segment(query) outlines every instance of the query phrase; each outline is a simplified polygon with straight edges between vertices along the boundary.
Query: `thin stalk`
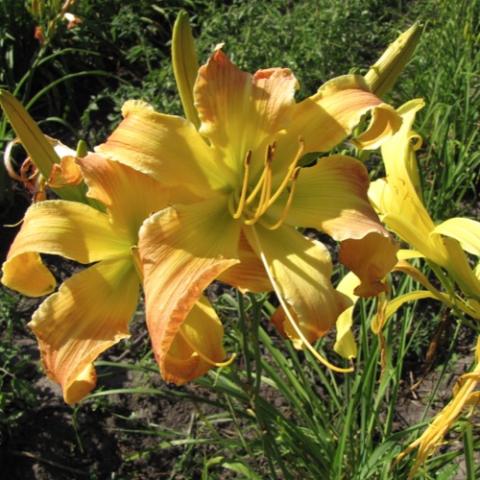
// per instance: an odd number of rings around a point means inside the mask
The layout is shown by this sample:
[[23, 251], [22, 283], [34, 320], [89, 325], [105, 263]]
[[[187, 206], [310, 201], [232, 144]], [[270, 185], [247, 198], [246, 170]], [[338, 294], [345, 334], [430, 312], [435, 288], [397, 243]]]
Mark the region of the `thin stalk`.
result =
[[463, 435], [464, 450], [464, 454], [466, 466], [466, 480], [474, 480], [477, 478], [475, 473], [474, 450], [474, 443], [472, 427], [471, 423], [467, 420], [465, 427]]
[[252, 378], [251, 357], [248, 342], [248, 331], [246, 317], [246, 313], [243, 294], [237, 290], [238, 311], [239, 315], [239, 324], [242, 335], [242, 345], [241, 343], [242, 352], [245, 364], [245, 368], [247, 377], [247, 383], [251, 386]]

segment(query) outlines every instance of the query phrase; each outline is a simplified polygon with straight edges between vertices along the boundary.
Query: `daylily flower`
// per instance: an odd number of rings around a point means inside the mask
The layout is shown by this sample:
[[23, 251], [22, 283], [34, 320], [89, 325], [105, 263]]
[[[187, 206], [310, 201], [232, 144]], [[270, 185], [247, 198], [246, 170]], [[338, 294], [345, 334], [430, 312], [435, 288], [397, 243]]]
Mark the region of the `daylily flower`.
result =
[[[129, 335], [128, 324], [137, 306], [141, 276], [137, 252], [138, 232], [141, 224], [148, 215], [166, 206], [170, 195], [168, 190], [160, 188], [155, 180], [128, 167], [94, 154], [76, 160], [89, 188], [88, 196], [99, 202], [106, 209], [105, 213], [83, 203], [61, 200], [48, 200], [33, 204], [27, 211], [21, 229], [11, 247], [3, 267], [2, 284], [26, 295], [36, 297], [51, 293], [55, 288], [55, 278], [42, 262], [39, 254], [55, 254], [85, 264], [94, 264], [69, 278], [39, 306], [29, 325], [37, 337], [46, 371], [50, 377], [61, 385], [65, 401], [70, 404], [79, 401], [95, 386], [96, 378], [92, 363], [103, 351]], [[163, 359], [162, 370], [166, 378], [175, 378], [178, 383], [203, 375], [211, 366], [219, 364], [225, 357], [222, 345], [223, 328], [214, 311], [199, 294], [198, 299], [171, 341]]]
[[436, 417], [420, 437], [413, 442], [398, 456], [396, 461], [399, 461], [413, 450], [417, 449], [417, 456], [414, 465], [409, 473], [408, 480], [412, 479], [427, 457], [433, 453], [441, 444], [446, 434], [463, 410], [469, 407], [475, 407], [480, 402], [480, 392], [474, 391], [480, 379], [480, 340], [478, 338], [475, 353], [475, 357], [476, 365], [472, 372], [462, 375], [455, 386], [454, 391], [453, 398]]
[[[451, 218], [436, 226], [423, 204], [415, 152], [421, 145], [421, 139], [412, 129], [416, 113], [425, 104], [418, 98], [407, 103], [397, 110], [403, 119], [402, 128], [382, 145], [382, 154], [387, 176], [372, 183], [368, 193], [384, 224], [416, 250], [399, 250], [398, 255], [399, 260], [393, 269], [409, 275], [426, 289], [407, 292], [385, 303], [372, 323], [372, 330], [379, 335], [389, 319], [404, 303], [427, 298], [433, 298], [456, 310], [460, 310], [476, 320], [480, 320], [480, 277], [477, 272], [471, 269], [465, 251], [480, 257], [480, 223], [468, 218]], [[415, 463], [409, 475], [409, 479], [413, 477], [420, 466], [442, 441], [446, 433], [465, 406], [478, 404], [479, 394], [473, 391], [479, 379], [480, 341], [477, 341], [476, 358], [477, 364], [473, 372], [462, 376], [450, 402], [434, 419], [425, 432], [399, 455], [398, 460], [418, 448]], [[462, 296], [450, 286], [447, 292], [440, 291], [416, 268], [406, 261], [412, 258], [424, 258], [430, 261], [433, 269], [440, 267], [445, 269], [461, 290]], [[438, 277], [442, 283], [443, 277], [440, 273]]]
[[[275, 68], [257, 71], [253, 76], [238, 69], [218, 47], [207, 63], [200, 68], [194, 87], [194, 100], [200, 123], [199, 131], [191, 122], [179, 117], [161, 114], [136, 103], [127, 102], [123, 109], [124, 120], [103, 145], [96, 148], [100, 153], [151, 176], [172, 192], [172, 205], [150, 217], [140, 229], [138, 245], [147, 302], [147, 320], [154, 351], [161, 369], [176, 333], [204, 289], [216, 278], [243, 290], [256, 291], [275, 290], [282, 306], [274, 321], [286, 335], [315, 352], [310, 343], [333, 328], [338, 316], [350, 303], [346, 297], [334, 289], [330, 280], [332, 268], [329, 252], [321, 243], [305, 238], [295, 227], [312, 227], [327, 233], [340, 242], [340, 260], [362, 279], [356, 293], [363, 296], [373, 295], [385, 289], [382, 279], [394, 264], [397, 247], [379, 222], [367, 199], [368, 177], [365, 167], [356, 159], [343, 155], [321, 158], [312, 168], [300, 168], [301, 159], [307, 153], [328, 151], [349, 136], [365, 113], [371, 112], [372, 120], [368, 129], [353, 141], [363, 148], [375, 148], [399, 128], [401, 120], [394, 110], [369, 91], [362, 77], [347, 75], [329, 81], [313, 96], [297, 104], [294, 100], [297, 81], [289, 69]], [[174, 195], [179, 185], [187, 188], [200, 199], [186, 206]]]
[[[371, 201], [379, 213], [383, 223], [423, 256], [446, 270], [466, 295], [473, 298], [480, 299], [480, 283], [470, 266], [461, 244], [469, 251], [472, 247], [474, 232], [479, 230], [472, 229], [472, 225], [478, 222], [467, 219], [451, 219], [443, 224], [436, 226], [422, 202], [419, 178], [415, 152], [421, 145], [421, 138], [412, 129], [416, 113], [424, 104], [422, 99], [409, 101], [397, 110], [404, 120], [400, 130], [382, 145], [382, 156], [386, 171], [386, 178], [372, 182], [368, 193]], [[476, 244], [480, 244], [479, 236]]]

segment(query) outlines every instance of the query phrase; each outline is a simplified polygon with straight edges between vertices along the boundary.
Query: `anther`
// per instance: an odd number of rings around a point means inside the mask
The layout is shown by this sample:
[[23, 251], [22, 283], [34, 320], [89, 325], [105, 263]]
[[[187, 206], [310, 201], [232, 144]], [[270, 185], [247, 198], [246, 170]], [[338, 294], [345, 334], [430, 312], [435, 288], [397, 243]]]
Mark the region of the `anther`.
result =
[[302, 137], [299, 137], [299, 147], [294, 158], [292, 162], [289, 166], [286, 174], [284, 178], [275, 192], [269, 200], [268, 204], [267, 209], [275, 203], [282, 193], [286, 187], [288, 183], [292, 178], [297, 166], [299, 160], [302, 156], [304, 152], [304, 142]]
[[246, 205], [250, 205], [256, 197], [260, 190], [263, 186], [266, 178], [267, 172], [267, 166], [272, 163], [275, 152], [276, 144], [274, 141], [272, 144], [268, 145], [264, 164], [265, 166], [259, 179], [257, 183], [246, 200]]

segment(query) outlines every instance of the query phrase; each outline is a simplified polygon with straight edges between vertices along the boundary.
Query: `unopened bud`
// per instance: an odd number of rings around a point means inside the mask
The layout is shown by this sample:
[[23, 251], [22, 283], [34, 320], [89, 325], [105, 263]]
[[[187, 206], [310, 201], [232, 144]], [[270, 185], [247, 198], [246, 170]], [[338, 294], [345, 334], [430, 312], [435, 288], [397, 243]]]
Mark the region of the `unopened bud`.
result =
[[370, 69], [365, 76], [365, 79], [372, 92], [381, 97], [390, 90], [410, 59], [417, 45], [421, 35], [421, 29], [418, 23], [416, 23], [400, 35], [386, 50], [374, 65]]
[[[10, 93], [4, 90], [0, 90], [0, 105], [17, 136], [27, 153], [29, 157], [44, 179], [50, 178], [53, 166], [60, 163], [60, 158], [55, 151], [54, 147], [44, 135], [37, 124], [20, 102]], [[61, 198], [69, 200], [83, 201], [84, 196], [79, 187], [73, 187], [70, 186], [54, 190]]]
[[174, 74], [186, 118], [189, 120], [198, 128], [200, 124], [197, 112], [194, 105], [193, 90], [199, 68], [193, 36], [188, 18], [188, 14], [184, 11], [180, 11], [174, 25], [172, 40], [172, 59]]

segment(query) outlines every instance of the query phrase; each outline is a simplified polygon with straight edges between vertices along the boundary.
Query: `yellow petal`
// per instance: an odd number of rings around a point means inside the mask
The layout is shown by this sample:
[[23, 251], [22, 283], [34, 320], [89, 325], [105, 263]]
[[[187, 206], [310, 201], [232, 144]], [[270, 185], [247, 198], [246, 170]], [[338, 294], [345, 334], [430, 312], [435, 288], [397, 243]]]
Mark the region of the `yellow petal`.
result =
[[337, 287], [337, 290], [348, 297], [351, 301], [352, 305], [342, 312], [338, 318], [336, 324], [336, 341], [334, 345], [334, 351], [346, 359], [351, 359], [356, 357], [357, 353], [357, 346], [351, 329], [353, 322], [353, 313], [358, 296], [354, 292], [356, 288], [360, 285], [360, 280], [356, 275], [350, 272], [346, 275], [345, 275]]
[[452, 238], [460, 242], [462, 248], [473, 255], [480, 256], [480, 222], [467, 218], [456, 217], [447, 220], [439, 225], [436, 226], [433, 232], [436, 234], [444, 235]]
[[138, 300], [139, 282], [131, 261], [129, 259], [103, 261], [77, 274], [62, 284], [58, 292], [48, 297], [35, 312], [29, 325], [37, 336], [44, 366], [49, 377], [61, 385], [65, 401], [70, 404], [78, 402], [94, 388], [96, 381], [95, 372], [92, 363], [102, 352], [122, 339], [129, 336], [128, 323], [135, 310]]
[[375, 232], [373, 232], [360, 239], [354, 239], [344, 240], [340, 246], [339, 259], [347, 268], [351, 270], [360, 278], [362, 283], [355, 289], [355, 294], [361, 297], [368, 297], [377, 295], [388, 290], [388, 287], [384, 281], [385, 276], [389, 273], [396, 263], [396, 253], [399, 247], [391, 238]]
[[[372, 183], [368, 193], [371, 201], [375, 208], [381, 215], [382, 220], [389, 229], [393, 231], [412, 247], [430, 260], [449, 271], [452, 277], [467, 295], [479, 296], [480, 284], [474, 273], [470, 267], [466, 256], [457, 241], [450, 238], [443, 238], [439, 233], [435, 233], [435, 225], [419, 197], [410, 178], [411, 174], [406, 161], [402, 163], [402, 158], [405, 159], [406, 155], [402, 155], [403, 144], [410, 145], [408, 136], [404, 137], [403, 142], [398, 143], [396, 138], [400, 133], [395, 136], [393, 140], [382, 147], [382, 154], [386, 148], [389, 153], [384, 159], [388, 174], [389, 170], [391, 174], [386, 180], [378, 180]], [[397, 153], [394, 149], [394, 145], [399, 149]], [[411, 102], [412, 108], [416, 105]]]
[[267, 141], [276, 133], [287, 126], [294, 103], [294, 93], [298, 86], [297, 80], [289, 69], [275, 68], [257, 71], [253, 76], [237, 68], [222, 51], [220, 45], [206, 64], [200, 68], [194, 90], [195, 102], [201, 122], [200, 132], [210, 139], [211, 143], [221, 152], [228, 166], [235, 172], [241, 171], [247, 152], [252, 150], [252, 165], [254, 170], [263, 163]]
[[419, 270], [408, 262], [403, 260], [399, 260], [395, 266], [393, 271], [399, 271], [404, 273], [408, 275], [414, 279], [434, 295], [436, 299], [441, 300], [445, 297], [448, 301], [448, 296], [442, 293], [437, 289], [433, 286], [426, 276]]
[[367, 193], [369, 182], [368, 173], [364, 165], [354, 158], [342, 155], [334, 155], [320, 159], [315, 166], [302, 169], [297, 180], [296, 191], [287, 218], [287, 222], [293, 225], [316, 228], [326, 232], [338, 241], [353, 238], [361, 238], [371, 232], [386, 233], [368, 200]]
[[[419, 148], [418, 137], [412, 129], [417, 112], [423, 108], [425, 104], [423, 99], [414, 99], [400, 106], [397, 111], [402, 119], [402, 125], [398, 132], [382, 145], [382, 156], [386, 171], [388, 182], [396, 184], [401, 183], [407, 190], [411, 196], [418, 196], [421, 201], [420, 183], [417, 162], [415, 156], [415, 150]], [[416, 144], [411, 144], [414, 139], [418, 140]]]
[[376, 209], [382, 213], [381, 217], [384, 224], [426, 258], [447, 270], [455, 281], [467, 295], [480, 296], [480, 284], [469, 264], [467, 257], [457, 241], [451, 238], [444, 238], [439, 233], [435, 233], [435, 226], [428, 213], [421, 202], [412, 189], [408, 192], [403, 181], [391, 185], [383, 180], [377, 180], [370, 185], [369, 196]]
[[192, 308], [175, 337], [170, 348], [165, 357], [165, 370], [171, 378], [175, 378], [175, 383], [182, 384], [204, 375], [212, 366], [224, 360], [225, 354], [222, 343], [223, 339], [223, 327], [215, 311], [211, 306], [206, 298], [202, 297]]
[[398, 260], [407, 260], [417, 258], [425, 258], [425, 256], [419, 252], [415, 250], [409, 249], [402, 249], [398, 250], [397, 255]]
[[2, 276], [1, 280], [2, 284], [25, 295], [32, 297], [38, 297], [46, 295], [54, 290], [56, 285], [55, 277], [51, 273], [43, 264], [39, 254], [31, 252], [18, 255], [11, 253], [8, 259], [2, 266]]
[[148, 176], [120, 163], [108, 159], [101, 155], [91, 154], [76, 161], [80, 166], [89, 189], [87, 195], [99, 201], [107, 207], [114, 224], [127, 231], [133, 244], [137, 244], [138, 231], [144, 220], [151, 214], [166, 206], [169, 198], [169, 191], [155, 180]]
[[235, 287], [244, 292], [263, 292], [273, 290], [264, 268], [263, 264], [254, 251], [243, 233], [240, 235], [239, 248], [239, 263], [233, 266], [224, 272], [219, 276], [219, 280]]
[[359, 143], [369, 148], [377, 148], [379, 144], [398, 130], [401, 124], [401, 118], [392, 107], [385, 104], [371, 92], [362, 77], [353, 75], [345, 75], [331, 80], [324, 84], [316, 94], [296, 105], [294, 111], [288, 131], [290, 137], [295, 139], [301, 136], [305, 143], [305, 153], [327, 151], [337, 145], [349, 135], [358, 124], [362, 116], [368, 112], [372, 112], [372, 122], [364, 138], [359, 137]]
[[153, 177], [165, 186], [172, 187], [180, 185], [186, 186], [201, 197], [207, 197], [211, 195], [210, 189], [220, 189], [225, 187], [228, 176], [228, 171], [196, 130], [193, 124], [179, 117], [157, 113], [150, 107], [142, 103], [134, 101], [128, 101], [122, 108], [124, 119], [109, 137], [105, 143], [97, 147], [96, 151], [139, 171]]
[[[351, 304], [344, 295], [336, 291], [331, 283], [332, 266], [330, 256], [327, 249], [320, 243], [309, 240], [299, 233], [292, 227], [284, 225], [274, 231], [258, 226], [247, 228], [245, 232], [250, 243], [258, 255], [263, 254], [276, 283], [276, 292], [286, 303], [293, 313], [299, 327], [308, 341], [312, 342], [327, 333], [334, 325], [340, 313]], [[301, 342], [297, 334], [288, 321], [285, 322], [282, 329], [298, 346]]]
[[302, 169], [298, 179], [296, 191], [287, 219], [290, 224], [316, 228], [327, 233], [335, 239], [342, 242], [340, 257], [341, 261], [361, 278], [362, 283], [355, 292], [361, 296], [375, 295], [387, 289], [382, 280], [396, 262], [397, 247], [380, 222], [368, 200], [367, 191], [369, 183], [368, 174], [363, 164], [354, 158], [341, 155], [321, 158], [314, 167]]
[[[478, 302], [470, 298], [467, 302], [463, 301], [457, 297], [453, 297], [441, 292], [434, 287], [423, 273], [404, 260], [400, 260], [394, 267], [394, 271], [400, 271], [412, 277], [430, 292], [431, 292], [433, 297], [449, 306], [451, 308], [459, 308], [467, 314], [476, 319], [480, 319], [480, 310], [478, 307]], [[459, 252], [463, 252], [459, 248]], [[455, 276], [454, 279], [458, 280]], [[473, 271], [469, 270], [473, 274]], [[475, 281], [479, 281], [476, 278]]]
[[405, 303], [427, 298], [439, 299], [435, 294], [427, 290], [420, 290], [416, 291], [412, 291], [394, 298], [387, 303], [383, 312], [383, 315], [377, 315], [372, 319], [371, 326], [372, 331], [377, 335], [381, 332], [390, 318], [390, 317], [394, 315], [398, 309], [402, 307]]
[[13, 128], [24, 146], [26, 151], [41, 173], [45, 178], [49, 177], [52, 166], [60, 161], [60, 159], [49, 142], [39, 128], [37, 124], [28, 113], [21, 103], [11, 94], [4, 90], [0, 90], [0, 104]]
[[398, 455], [397, 460], [398, 461], [412, 451], [417, 449], [416, 461], [409, 474], [408, 479], [412, 479], [422, 464], [441, 444], [445, 436], [465, 407], [470, 405], [476, 399], [476, 395], [473, 391], [480, 380], [480, 367], [478, 354], [480, 350], [480, 339], [477, 340], [476, 355], [476, 360], [477, 364], [472, 372], [462, 376], [454, 389], [454, 394], [452, 400], [436, 416], [421, 436], [413, 442], [402, 452]]
[[140, 231], [139, 251], [143, 267], [147, 323], [152, 341], [153, 349], [163, 377], [167, 381], [181, 384], [184, 380], [168, 369], [167, 353], [186, 318], [205, 288], [225, 270], [238, 262], [236, 258], [240, 231], [240, 225], [231, 218], [225, 201], [219, 203], [217, 199], [191, 205], [166, 208], [151, 217], [145, 222]]
[[37, 253], [42, 253], [58, 255], [86, 264], [105, 259], [122, 256], [130, 256], [130, 243], [123, 237], [120, 232], [113, 229], [109, 222], [108, 216], [84, 204], [59, 200], [52, 200], [34, 204], [26, 212], [22, 226], [8, 252], [7, 259], [2, 268], [3, 274], [1, 281], [4, 285], [30, 296], [42, 296], [52, 291], [55, 286], [54, 279], [42, 263]]
[[178, 14], [174, 25], [172, 37], [172, 62], [175, 78], [186, 118], [194, 124], [198, 129], [200, 122], [194, 106], [193, 95], [193, 89], [199, 66], [193, 37], [187, 14], [183, 9]]

